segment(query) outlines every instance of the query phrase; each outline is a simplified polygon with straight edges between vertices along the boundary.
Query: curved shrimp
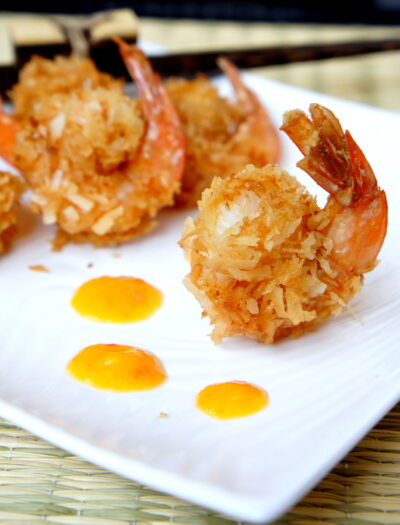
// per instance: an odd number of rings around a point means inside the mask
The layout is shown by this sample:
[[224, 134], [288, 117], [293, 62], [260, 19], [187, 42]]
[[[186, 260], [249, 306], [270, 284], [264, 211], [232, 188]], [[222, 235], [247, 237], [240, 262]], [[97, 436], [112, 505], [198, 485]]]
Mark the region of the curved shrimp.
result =
[[240, 171], [248, 164], [253, 164], [258, 167], [277, 162], [280, 156], [280, 143], [278, 133], [267, 112], [256, 96], [243, 82], [236, 67], [226, 59], [221, 58], [218, 63], [221, 68], [227, 75], [233, 87], [236, 97], [235, 102], [230, 102], [221, 96], [205, 75], [199, 75], [197, 79], [190, 81], [174, 78], [167, 81], [166, 86], [179, 115], [187, 138], [187, 150], [186, 167], [183, 178], [181, 193], [176, 196], [177, 203], [187, 207], [195, 205], [203, 190], [209, 186], [214, 176], [224, 177]]
[[379, 188], [373, 171], [363, 153], [348, 131], [344, 133], [338, 120], [330, 110], [318, 104], [312, 104], [310, 108], [311, 120], [304, 112], [297, 110], [290, 111], [284, 115], [284, 122], [281, 128], [291, 139], [305, 156], [297, 165], [306, 172], [323, 188], [330, 194], [325, 210], [331, 219], [325, 230], [327, 237], [333, 241], [333, 256], [344, 271], [365, 273], [375, 266], [377, 257], [386, 236], [388, 211], [385, 192]]
[[121, 89], [107, 89], [101, 86], [90, 89], [86, 87], [74, 89], [71, 93], [57, 93], [39, 101], [22, 121], [16, 148], [17, 167], [23, 172], [32, 191], [31, 203], [34, 210], [41, 213], [46, 224], [57, 224], [59, 228], [54, 245], [57, 249], [68, 241], [91, 242], [96, 245], [115, 245], [153, 228], [158, 210], [173, 203], [173, 196], [179, 189], [184, 165], [185, 139], [175, 112], [158, 77], [152, 70], [143, 53], [134, 46], [118, 41], [121, 54], [138, 87], [139, 102], [124, 95]]
[[215, 326], [212, 336], [217, 343], [225, 337], [246, 335], [261, 342], [269, 343], [288, 336], [299, 336], [331, 316], [339, 314], [355, 294], [361, 290], [364, 273], [373, 269], [385, 236], [387, 224], [387, 205], [384, 191], [379, 188], [371, 167], [349, 133], [343, 131], [337, 118], [326, 108], [313, 103], [310, 120], [301, 110], [287, 112], [282, 128], [306, 156], [297, 164], [331, 195], [322, 210], [316, 201], [296, 179], [276, 166], [266, 166], [260, 170], [251, 165], [241, 172], [225, 179], [217, 177], [203, 193], [197, 220], [187, 219], [181, 244], [191, 262], [191, 271], [186, 280], [187, 287], [192, 291]]

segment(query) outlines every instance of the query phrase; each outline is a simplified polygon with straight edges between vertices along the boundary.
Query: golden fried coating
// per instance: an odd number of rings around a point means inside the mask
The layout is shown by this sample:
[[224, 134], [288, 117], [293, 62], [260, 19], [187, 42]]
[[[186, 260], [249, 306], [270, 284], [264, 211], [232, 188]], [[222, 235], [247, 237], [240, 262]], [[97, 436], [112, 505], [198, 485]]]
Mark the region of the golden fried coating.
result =
[[144, 130], [144, 123], [137, 101], [130, 99], [117, 90], [108, 90], [100, 87], [92, 90], [78, 89], [69, 94], [59, 94], [37, 101], [28, 116], [22, 119], [15, 147], [15, 164], [24, 175], [32, 191], [32, 210], [42, 214], [45, 224], [57, 223], [61, 229], [60, 237], [64, 242], [71, 237], [77, 241], [91, 241], [98, 245], [113, 244], [130, 237], [138, 230], [144, 229], [138, 212], [143, 196], [139, 188], [131, 183], [124, 169], [136, 155]]
[[201, 196], [202, 191], [209, 186], [214, 176], [226, 177], [241, 170], [248, 164], [253, 164], [259, 167], [271, 162], [276, 162], [279, 157], [279, 147], [276, 131], [270, 122], [265, 110], [253, 94], [241, 82], [234, 68], [238, 101], [231, 102], [221, 96], [215, 86], [211, 84], [207, 77], [201, 76], [195, 80], [171, 79], [166, 82], [166, 88], [176, 108], [187, 139], [186, 163], [181, 192], [175, 199], [180, 206], [193, 207]]
[[295, 178], [275, 166], [267, 166], [261, 169], [249, 166], [239, 174], [226, 178], [214, 178], [210, 188], [205, 190], [199, 203], [199, 216], [197, 220], [187, 219], [181, 244], [191, 264], [191, 271], [186, 280], [186, 286], [194, 294], [215, 327], [211, 338], [218, 343], [225, 337], [245, 335], [264, 343], [270, 343], [287, 336], [299, 336], [330, 316], [340, 313], [353, 295], [361, 289], [363, 277], [356, 272], [343, 272], [332, 256], [333, 243], [323, 230], [331, 219], [329, 210], [320, 209], [315, 200]]
[[203, 192], [197, 220], [187, 219], [181, 244], [191, 264], [191, 271], [186, 280], [187, 288], [192, 291], [215, 326], [212, 336], [217, 343], [224, 337], [245, 335], [267, 344], [288, 336], [296, 337], [333, 315], [340, 313], [354, 295], [360, 291], [364, 274], [374, 268], [387, 231], [388, 209], [385, 191], [380, 188], [371, 166], [348, 130], [344, 131], [334, 112], [319, 104], [310, 104], [310, 117], [300, 110], [286, 111], [282, 128], [305, 156], [296, 164], [330, 194], [323, 209], [298, 181], [276, 166], [268, 165], [260, 169], [250, 165], [240, 173], [224, 179], [215, 178], [210, 188]]
[[[185, 139], [175, 110], [158, 76], [153, 72], [150, 64], [142, 51], [119, 40], [120, 53], [138, 88], [139, 99], [133, 100], [124, 95], [119, 84], [94, 87], [82, 86], [66, 92], [55, 92], [36, 98], [29, 111], [20, 118], [16, 139], [14, 162], [26, 179], [31, 192], [31, 208], [42, 215], [45, 224], [56, 224], [59, 228], [53, 247], [58, 250], [67, 242], [90, 242], [97, 246], [116, 245], [148, 230], [155, 225], [155, 217], [161, 208], [173, 203], [173, 196], [179, 189], [183, 171], [185, 148]], [[71, 73], [74, 67], [73, 59], [70, 59]], [[76, 77], [81, 77], [78, 63]]]
[[[176, 198], [177, 203], [184, 206], [194, 206], [200, 197], [203, 190], [208, 187], [213, 177], [217, 175], [223, 176], [224, 164], [224, 158], [229, 148], [229, 138], [243, 117], [243, 114], [238, 106], [230, 103], [219, 95], [217, 89], [206, 79], [201, 77], [196, 80], [190, 81], [179, 79], [170, 79], [166, 84], [167, 90], [174, 104], [182, 124], [187, 140], [186, 163], [181, 192]], [[240, 169], [243, 165], [243, 158], [233, 159]]]
[[6, 172], [0, 172], [0, 253], [3, 253], [9, 246], [12, 237], [16, 229], [16, 206], [22, 190], [22, 185], [16, 177]]
[[85, 59], [72, 56], [68, 57], [58, 56], [53, 60], [46, 59], [35, 55], [21, 70], [18, 83], [12, 89], [10, 96], [14, 104], [14, 116], [22, 117], [29, 113], [40, 98], [46, 98], [50, 95], [58, 93], [69, 93], [74, 90], [82, 88], [89, 89], [100, 87], [122, 90], [123, 86], [123, 81], [115, 79], [111, 75], [98, 71], [91, 59]]

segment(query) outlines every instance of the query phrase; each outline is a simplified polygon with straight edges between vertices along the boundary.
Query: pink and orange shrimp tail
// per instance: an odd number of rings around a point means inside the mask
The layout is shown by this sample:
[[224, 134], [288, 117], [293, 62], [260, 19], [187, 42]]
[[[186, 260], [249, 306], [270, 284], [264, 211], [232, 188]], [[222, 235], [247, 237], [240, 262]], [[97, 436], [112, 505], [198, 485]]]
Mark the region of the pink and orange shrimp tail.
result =
[[113, 40], [117, 43], [121, 55], [132, 78], [136, 83], [145, 116], [149, 119], [155, 117], [161, 118], [166, 117], [169, 121], [173, 120], [179, 126], [179, 120], [177, 114], [163, 85], [158, 74], [154, 72], [149, 61], [141, 50], [134, 45], [128, 44], [119, 38], [114, 36]]
[[348, 130], [346, 130], [345, 135], [351, 161], [350, 162], [354, 170], [354, 189], [353, 202], [357, 202], [358, 198], [374, 198], [379, 191], [379, 189], [375, 175], [364, 154], [357, 144]]
[[2, 111], [2, 103], [0, 98], [0, 156], [4, 158], [7, 162], [13, 163], [14, 153], [14, 147], [16, 139], [16, 135], [18, 128], [18, 124], [16, 120]]
[[[166, 90], [163, 85], [158, 74], [153, 71], [150, 63], [142, 51], [135, 46], [126, 43], [120, 39], [114, 37], [114, 41], [118, 44], [120, 53], [130, 74], [138, 87], [140, 103], [145, 117], [147, 128], [140, 153], [136, 159], [134, 167], [137, 173], [145, 173], [154, 179], [170, 181], [179, 189], [184, 170], [186, 141], [179, 118]], [[128, 167], [132, 170], [133, 166]]]
[[310, 109], [311, 119], [301, 110], [288, 111], [284, 116], [284, 122], [281, 128], [298, 147], [305, 157], [296, 164], [305, 171], [323, 188], [330, 193], [326, 209], [330, 209], [331, 219], [326, 232], [327, 236], [332, 239], [336, 258], [341, 265], [349, 270], [357, 269], [362, 273], [373, 268], [386, 235], [388, 218], [388, 210], [385, 192], [379, 188], [375, 175], [365, 156], [348, 131], [344, 132], [339, 121], [330, 110], [318, 104], [311, 104]]
[[[375, 175], [363, 153], [352, 137], [348, 130], [345, 134], [352, 166], [354, 171], [354, 178], [355, 182], [354, 186], [353, 201], [349, 208], [353, 208], [356, 225], [351, 244], [352, 244], [350, 252], [354, 254], [357, 264], [366, 267], [373, 265], [381, 249], [386, 235], [388, 223], [388, 206], [385, 192], [379, 188]], [[352, 263], [355, 265], [356, 261]]]
[[248, 124], [251, 129], [251, 133], [255, 140], [262, 138], [267, 141], [269, 148], [269, 163], [274, 163], [278, 162], [281, 156], [281, 145], [277, 129], [273, 124], [266, 110], [254, 92], [245, 85], [237, 68], [233, 63], [224, 57], [218, 58], [218, 64], [228, 77], [231, 83], [239, 102], [243, 107], [248, 116]]

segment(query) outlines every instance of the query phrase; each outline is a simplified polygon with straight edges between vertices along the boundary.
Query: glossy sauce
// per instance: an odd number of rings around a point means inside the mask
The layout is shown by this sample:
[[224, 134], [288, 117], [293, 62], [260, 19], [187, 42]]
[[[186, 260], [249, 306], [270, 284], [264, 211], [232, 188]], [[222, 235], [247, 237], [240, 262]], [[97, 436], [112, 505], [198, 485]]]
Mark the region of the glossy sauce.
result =
[[149, 352], [131, 346], [112, 344], [97, 344], [86, 347], [69, 362], [67, 369], [75, 379], [97, 388], [121, 392], [149, 390], [158, 387], [166, 380], [167, 376], [164, 367], [157, 357]]
[[226, 419], [237, 418], [251, 415], [265, 408], [269, 401], [267, 392], [259, 387], [250, 383], [239, 381], [228, 382], [213, 384], [206, 387], [197, 395], [196, 402], [197, 407], [208, 415], [218, 419]]
[[161, 292], [146, 282], [140, 279], [132, 277], [116, 277], [104, 276], [89, 280], [80, 286], [75, 293], [72, 299], [71, 303], [74, 309], [81, 315], [91, 320], [104, 322], [119, 323], [126, 323], [144, 320], [151, 316], [161, 305], [163, 297]]

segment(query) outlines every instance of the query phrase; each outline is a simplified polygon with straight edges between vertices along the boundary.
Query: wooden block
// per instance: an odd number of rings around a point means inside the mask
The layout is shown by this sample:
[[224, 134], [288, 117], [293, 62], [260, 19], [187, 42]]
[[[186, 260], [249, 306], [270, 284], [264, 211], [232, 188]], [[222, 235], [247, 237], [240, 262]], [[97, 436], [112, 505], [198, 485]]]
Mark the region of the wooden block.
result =
[[6, 21], [0, 17], [0, 94], [9, 88], [17, 80], [17, 74], [15, 66], [15, 51], [8, 34]]
[[39, 16], [28, 16], [14, 19], [9, 22], [8, 29], [10, 36], [16, 47], [29, 47], [65, 44], [66, 40], [65, 36], [62, 31], [52, 19]]
[[71, 48], [61, 28], [50, 18], [35, 16], [27, 16], [12, 20], [8, 25], [8, 29], [11, 41], [14, 45], [16, 58], [16, 69], [19, 70], [34, 54], [49, 58], [59, 54], [66, 55], [71, 52]]
[[90, 40], [93, 45], [100, 42], [108, 41], [115, 35], [127, 41], [136, 41], [138, 33], [138, 19], [134, 12], [130, 9], [120, 9], [104, 13], [105, 15], [109, 14], [109, 18], [95, 25], [90, 32]]

